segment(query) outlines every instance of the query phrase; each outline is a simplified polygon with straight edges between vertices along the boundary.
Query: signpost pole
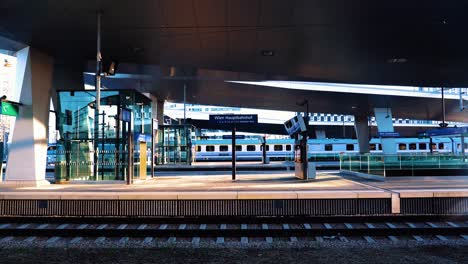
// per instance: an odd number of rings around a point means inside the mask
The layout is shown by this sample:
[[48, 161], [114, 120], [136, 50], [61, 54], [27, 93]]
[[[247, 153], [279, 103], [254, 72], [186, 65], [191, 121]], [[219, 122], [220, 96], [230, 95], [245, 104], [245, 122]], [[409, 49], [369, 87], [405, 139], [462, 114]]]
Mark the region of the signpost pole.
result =
[[267, 164], [266, 155], [267, 157], [266, 152], [266, 138], [264, 135], [262, 142], [262, 150], [263, 164]]
[[232, 133], [232, 180], [235, 181], [236, 179], [236, 126], [233, 126]]

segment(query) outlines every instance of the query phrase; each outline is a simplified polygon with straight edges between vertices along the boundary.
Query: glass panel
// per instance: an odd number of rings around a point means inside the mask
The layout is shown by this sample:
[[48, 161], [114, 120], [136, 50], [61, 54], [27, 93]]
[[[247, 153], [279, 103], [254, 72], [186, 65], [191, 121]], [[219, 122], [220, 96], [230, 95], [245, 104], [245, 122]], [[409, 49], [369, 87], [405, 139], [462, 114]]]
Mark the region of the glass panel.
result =
[[219, 148], [220, 152], [227, 152], [228, 150], [228, 146], [226, 145], [221, 145]]
[[206, 146], [206, 152], [214, 152], [215, 147], [213, 146]]
[[274, 145], [274, 151], [282, 151], [283, 150], [283, 146], [281, 145]]

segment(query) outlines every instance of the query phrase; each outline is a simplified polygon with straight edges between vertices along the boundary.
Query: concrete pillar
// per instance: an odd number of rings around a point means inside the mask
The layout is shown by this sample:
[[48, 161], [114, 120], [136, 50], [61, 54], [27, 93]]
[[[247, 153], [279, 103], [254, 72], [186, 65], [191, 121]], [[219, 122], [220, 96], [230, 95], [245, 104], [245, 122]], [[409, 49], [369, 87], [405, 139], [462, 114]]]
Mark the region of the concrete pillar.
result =
[[6, 175], [4, 184], [19, 186], [36, 186], [49, 183], [45, 180], [47, 149], [47, 144], [49, 113], [50, 102], [52, 90], [53, 63], [51, 58], [29, 47], [20, 50], [17, 54], [18, 63], [17, 66], [17, 89], [21, 89], [20, 100], [21, 106], [17, 117], [8, 159]]
[[368, 153], [370, 152], [369, 143], [369, 135], [368, 116], [366, 115], [356, 115], [354, 119], [355, 121], [355, 130], [358, 141], [359, 148], [359, 152], [362, 154]]
[[164, 100], [160, 100], [156, 97], [152, 95], [151, 94], [152, 105], [151, 103], [152, 109], [152, 118], [154, 118], [158, 120], [158, 124], [161, 125], [165, 124], [164, 123]]
[[[375, 116], [377, 124], [378, 131], [379, 133], [384, 132], [394, 132], [391, 110], [390, 108], [375, 108], [374, 111]], [[386, 138], [381, 138], [381, 143], [384, 156], [385, 155], [396, 155], [397, 151], [395, 143], [395, 138], [390, 138], [384, 137]]]

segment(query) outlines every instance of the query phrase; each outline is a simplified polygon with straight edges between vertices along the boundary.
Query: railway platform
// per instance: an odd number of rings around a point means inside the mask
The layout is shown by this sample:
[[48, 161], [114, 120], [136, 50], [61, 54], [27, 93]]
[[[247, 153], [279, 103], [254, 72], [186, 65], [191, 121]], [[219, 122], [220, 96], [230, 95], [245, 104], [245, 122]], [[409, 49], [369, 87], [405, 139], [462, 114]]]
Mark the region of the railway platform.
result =
[[[196, 162], [191, 165], [159, 165], [155, 166], [155, 171], [228, 171], [232, 170], [232, 162]], [[258, 171], [285, 170], [287, 171], [294, 170], [294, 161], [274, 161], [267, 164], [262, 164], [261, 162], [255, 161], [251, 162], [247, 161], [237, 162], [236, 170], [241, 171]], [[339, 169], [340, 165], [339, 161], [323, 161], [321, 162], [314, 162], [317, 169], [322, 170]]]
[[131, 185], [98, 183], [88, 184], [79, 183], [69, 184], [54, 184], [38, 187], [0, 187], [0, 214], [4, 216], [81, 216], [155, 217], [214, 216], [334, 216], [345, 215], [349, 216], [382, 215], [462, 215], [468, 213], [468, 176], [446, 177], [405, 177], [393, 178], [380, 182], [341, 175], [336, 171], [320, 172], [315, 180], [304, 181], [295, 178], [292, 172], [267, 171], [255, 172], [239, 172], [237, 181], [232, 182], [230, 172], [160, 172], [158, 177]]

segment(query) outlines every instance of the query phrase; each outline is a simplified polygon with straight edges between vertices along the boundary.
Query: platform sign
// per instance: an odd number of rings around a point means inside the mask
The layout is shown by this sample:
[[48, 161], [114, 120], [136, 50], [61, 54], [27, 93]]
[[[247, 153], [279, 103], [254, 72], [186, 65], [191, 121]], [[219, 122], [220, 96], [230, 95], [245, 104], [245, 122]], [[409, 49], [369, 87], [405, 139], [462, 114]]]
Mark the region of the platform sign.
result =
[[379, 137], [384, 138], [396, 138], [400, 137], [400, 133], [398, 132], [379, 132]]
[[239, 124], [257, 124], [258, 122], [258, 116], [257, 114], [247, 115], [242, 115], [237, 114], [233, 115], [210, 115], [209, 118], [209, 122], [213, 124], [234, 124], [232, 125]]
[[125, 108], [121, 108], [119, 119], [125, 122], [130, 122], [131, 120], [131, 110]]
[[150, 134], [140, 133], [135, 133], [134, 137], [134, 141], [137, 142], [151, 142], [152, 138]]
[[5, 115], [17, 117], [19, 113], [19, 106], [16, 104], [9, 102], [3, 101], [5, 102], [1, 102], [1, 112], [0, 114]]
[[431, 136], [429, 137], [436, 136], [449, 136], [464, 135], [468, 135], [468, 126], [467, 127], [463, 127], [443, 128], [431, 130], [429, 130], [422, 134], [420, 135], [427, 136]]
[[[232, 139], [232, 135], [222, 135], [222, 139]], [[235, 138], [238, 139], [245, 139], [245, 135], [236, 135]]]

